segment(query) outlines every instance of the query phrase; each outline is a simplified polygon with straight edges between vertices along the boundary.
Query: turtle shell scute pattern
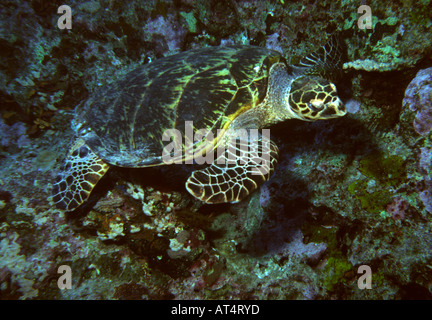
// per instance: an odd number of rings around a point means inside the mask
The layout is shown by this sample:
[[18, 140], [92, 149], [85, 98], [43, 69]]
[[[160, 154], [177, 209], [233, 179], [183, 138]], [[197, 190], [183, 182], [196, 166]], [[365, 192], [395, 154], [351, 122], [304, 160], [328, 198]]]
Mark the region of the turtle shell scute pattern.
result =
[[[278, 52], [263, 48], [251, 46], [223, 46], [192, 50], [157, 60], [134, 70], [121, 79], [100, 89], [77, 109], [75, 123], [77, 132], [85, 132], [81, 136], [95, 153], [107, 163], [127, 167], [143, 167], [163, 164], [162, 152], [166, 142], [162, 141], [163, 132], [168, 129], [178, 129], [184, 137], [186, 121], [193, 121], [194, 129], [208, 129], [216, 133], [216, 129], [222, 129], [239, 114], [259, 103], [266, 97], [269, 70], [273, 64], [285, 60]], [[203, 140], [204, 144], [213, 142]]]

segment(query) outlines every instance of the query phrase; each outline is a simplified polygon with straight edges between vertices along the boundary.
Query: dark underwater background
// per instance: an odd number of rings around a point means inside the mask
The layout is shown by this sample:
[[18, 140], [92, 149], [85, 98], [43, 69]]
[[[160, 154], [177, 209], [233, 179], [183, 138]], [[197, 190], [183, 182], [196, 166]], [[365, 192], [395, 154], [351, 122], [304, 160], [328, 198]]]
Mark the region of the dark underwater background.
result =
[[[371, 1], [311, 1], [156, 0], [142, 1], [95, 0], [85, 1], [2, 0], [0, 4], [0, 299], [275, 299], [432, 299], [432, 13], [430, 0]], [[56, 209], [50, 197], [52, 184], [73, 138], [71, 126], [74, 108], [100, 86], [112, 82], [138, 66], [165, 56], [200, 47], [248, 43], [282, 52], [289, 63], [295, 63], [324, 44], [334, 34], [339, 34], [348, 48], [341, 78], [335, 83], [348, 111], [346, 116], [335, 120], [310, 123], [293, 120], [271, 127], [272, 138], [280, 148], [280, 159], [272, 178], [239, 204], [206, 205], [193, 198], [184, 188], [184, 182], [192, 169], [171, 166], [141, 169], [112, 169], [96, 188], [87, 204], [75, 212], [65, 213]], [[66, 3], [72, 11], [72, 29], [60, 29], [58, 7]], [[72, 289], [59, 289], [59, 268], [63, 265], [70, 266]], [[372, 15], [371, 30], [358, 23], [368, 12], [358, 8], [367, 5]]]

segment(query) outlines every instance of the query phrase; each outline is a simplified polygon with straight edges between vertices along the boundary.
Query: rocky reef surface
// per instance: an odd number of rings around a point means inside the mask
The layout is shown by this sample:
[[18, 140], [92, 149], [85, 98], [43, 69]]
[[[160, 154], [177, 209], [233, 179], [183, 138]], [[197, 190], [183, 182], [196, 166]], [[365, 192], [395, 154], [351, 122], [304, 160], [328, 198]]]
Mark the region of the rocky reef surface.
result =
[[[69, 1], [73, 17], [71, 30], [58, 28], [60, 1], [2, 0], [0, 7], [0, 299], [392, 299], [432, 299], [432, 13], [429, 0], [398, 0], [389, 5], [377, 0], [367, 1], [372, 13], [371, 29], [360, 29], [359, 1], [233, 1], [227, 0]], [[323, 44], [333, 33], [341, 33], [348, 48], [342, 79], [335, 85], [349, 112], [347, 116], [336, 120], [311, 123], [289, 121], [271, 128], [272, 137], [280, 149], [279, 163], [272, 178], [244, 201], [237, 204], [205, 205], [192, 198], [183, 187], [191, 168], [166, 167], [141, 169], [113, 169], [94, 191], [88, 204], [79, 211], [66, 214], [55, 208], [50, 198], [51, 186], [73, 136], [70, 126], [74, 107], [100, 86], [111, 82], [141, 64], [189, 49], [212, 45], [245, 44], [264, 46], [281, 52], [293, 63]], [[59, 267], [66, 265], [72, 271], [72, 289], [59, 289]], [[371, 289], [361, 289], [359, 266], [367, 266], [371, 272]]]

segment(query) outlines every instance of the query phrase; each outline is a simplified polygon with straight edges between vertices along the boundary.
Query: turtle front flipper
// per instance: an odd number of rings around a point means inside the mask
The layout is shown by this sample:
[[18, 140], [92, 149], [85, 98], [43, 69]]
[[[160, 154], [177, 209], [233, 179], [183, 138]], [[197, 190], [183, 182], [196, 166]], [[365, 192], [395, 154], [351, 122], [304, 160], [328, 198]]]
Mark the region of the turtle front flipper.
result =
[[87, 200], [94, 187], [97, 183], [109, 169], [109, 165], [101, 159], [93, 152], [89, 148], [82, 139], [77, 139], [73, 144], [65, 160], [64, 164], [61, 168], [61, 172], [57, 175], [56, 182], [53, 186], [53, 200], [59, 209], [67, 211], [72, 211], [78, 207]]
[[236, 143], [231, 143], [227, 149], [208, 167], [202, 170], [194, 171], [187, 181], [186, 186], [187, 190], [195, 197], [202, 201], [213, 204], [230, 202], [235, 203], [241, 201], [253, 191], [261, 184], [269, 179], [277, 162], [278, 152], [277, 146], [269, 139], [260, 139], [252, 141], [242, 140], [237, 140]]

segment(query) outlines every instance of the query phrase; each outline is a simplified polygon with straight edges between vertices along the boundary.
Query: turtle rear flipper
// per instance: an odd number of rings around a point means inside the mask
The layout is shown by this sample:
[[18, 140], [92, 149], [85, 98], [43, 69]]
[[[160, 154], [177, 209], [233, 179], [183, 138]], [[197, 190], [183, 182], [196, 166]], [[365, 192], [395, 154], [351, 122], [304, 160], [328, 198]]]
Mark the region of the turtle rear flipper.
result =
[[88, 199], [91, 192], [96, 184], [109, 169], [109, 165], [92, 152], [82, 139], [78, 139], [73, 145], [67, 156], [59, 174], [57, 175], [56, 182], [53, 186], [53, 200], [59, 209], [67, 211], [71, 211], [75, 209]]
[[230, 145], [225, 152], [216, 159], [212, 165], [202, 170], [194, 171], [187, 181], [186, 186], [187, 190], [196, 198], [207, 203], [223, 203], [230, 202], [235, 203], [241, 201], [253, 191], [261, 184], [269, 179], [277, 162], [278, 152], [277, 146], [269, 139], [260, 139], [250, 142], [242, 140]]

